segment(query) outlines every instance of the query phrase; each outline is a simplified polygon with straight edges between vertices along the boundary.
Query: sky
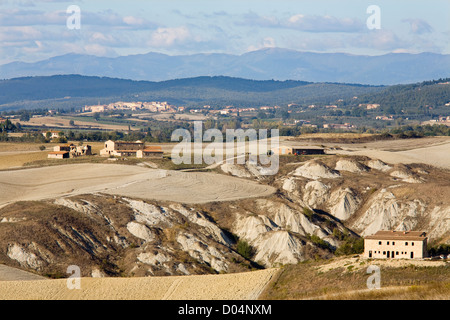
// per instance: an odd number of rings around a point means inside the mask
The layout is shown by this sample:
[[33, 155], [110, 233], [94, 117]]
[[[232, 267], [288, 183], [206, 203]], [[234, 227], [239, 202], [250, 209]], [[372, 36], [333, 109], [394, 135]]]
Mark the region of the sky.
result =
[[[229, 0], [225, 1], [207, 0], [108, 0], [0, 0], [0, 64], [16, 61], [33, 62], [68, 53], [73, 53], [112, 57], [157, 52], [172, 55], [180, 55], [202, 53], [215, 53], [240, 54], [268, 47], [276, 47], [300, 51], [323, 52], [342, 52], [359, 55], [379, 55], [389, 53], [412, 53], [429, 52], [450, 54], [450, 0], [342, 0]], [[78, 11], [67, 10], [75, 5]]]

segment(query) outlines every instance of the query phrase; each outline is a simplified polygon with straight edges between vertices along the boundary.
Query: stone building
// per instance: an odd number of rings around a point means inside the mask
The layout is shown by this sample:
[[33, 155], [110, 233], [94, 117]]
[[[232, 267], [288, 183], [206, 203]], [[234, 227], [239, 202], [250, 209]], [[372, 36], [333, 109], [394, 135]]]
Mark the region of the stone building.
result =
[[383, 259], [424, 259], [427, 255], [427, 240], [426, 233], [421, 231], [378, 231], [373, 235], [365, 237], [364, 242], [364, 257], [368, 258]]

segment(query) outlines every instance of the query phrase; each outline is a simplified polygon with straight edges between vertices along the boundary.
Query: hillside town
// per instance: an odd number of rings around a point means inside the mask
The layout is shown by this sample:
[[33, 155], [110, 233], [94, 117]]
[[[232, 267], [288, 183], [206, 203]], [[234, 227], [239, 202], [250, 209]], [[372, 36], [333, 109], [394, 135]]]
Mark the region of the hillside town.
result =
[[120, 110], [129, 110], [133, 111], [140, 110], [147, 110], [151, 112], [175, 112], [177, 108], [171, 105], [166, 102], [129, 102], [117, 101], [119, 102], [112, 103], [105, 105], [87, 105], [83, 108], [83, 112], [91, 112], [93, 113]]

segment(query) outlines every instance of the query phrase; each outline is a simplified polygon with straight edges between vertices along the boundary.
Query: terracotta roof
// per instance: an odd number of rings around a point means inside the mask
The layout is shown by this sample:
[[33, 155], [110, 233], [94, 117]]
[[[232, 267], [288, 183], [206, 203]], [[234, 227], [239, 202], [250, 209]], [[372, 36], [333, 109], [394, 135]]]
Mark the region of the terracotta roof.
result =
[[426, 234], [425, 232], [421, 231], [379, 231], [374, 234], [375, 235], [367, 236], [366, 235], [365, 239], [389, 240], [422, 240], [427, 239]]
[[145, 144], [142, 142], [138, 142], [122, 141], [113, 141], [114, 143], [125, 144]]
[[115, 150], [115, 152], [130, 152], [128, 153], [132, 152], [135, 153], [139, 150]]
[[159, 146], [148, 146], [142, 151], [147, 152], [163, 152], [161, 147]]

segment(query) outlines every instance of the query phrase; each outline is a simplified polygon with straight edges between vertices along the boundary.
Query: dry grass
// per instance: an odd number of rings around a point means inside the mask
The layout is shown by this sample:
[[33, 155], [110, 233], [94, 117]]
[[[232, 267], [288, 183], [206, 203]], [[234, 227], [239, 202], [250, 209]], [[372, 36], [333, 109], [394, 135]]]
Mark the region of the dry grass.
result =
[[[367, 290], [367, 280], [370, 275], [366, 273], [367, 267], [371, 264], [377, 265], [377, 261], [350, 260], [341, 267], [328, 270], [322, 267], [330, 262], [318, 261], [312, 261], [284, 267], [278, 279], [269, 286], [260, 298], [265, 299], [279, 299], [283, 300], [292, 299], [444, 299], [450, 299], [450, 268], [446, 265], [437, 264], [432, 267], [417, 266], [412, 263], [397, 267], [391, 267], [380, 265], [381, 283], [381, 290]], [[336, 263], [334, 258], [330, 263]]]
[[380, 288], [380, 290], [364, 290], [325, 296], [320, 299], [333, 300], [448, 300], [450, 297], [450, 283], [431, 283], [424, 285], [416, 285], [401, 287], [394, 287]]
[[14, 154], [0, 155], [0, 170], [5, 169], [24, 166], [27, 163], [45, 160], [48, 156], [48, 152], [40, 152], [22, 153]]
[[[0, 142], [0, 154], [2, 153], [23, 152], [28, 152], [39, 151], [39, 146], [44, 145], [41, 143], [32, 143], [12, 142]], [[50, 149], [51, 148], [55, 145], [57, 145], [52, 143], [53, 144], [45, 144], [46, 147]]]

